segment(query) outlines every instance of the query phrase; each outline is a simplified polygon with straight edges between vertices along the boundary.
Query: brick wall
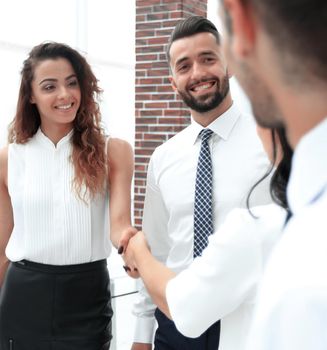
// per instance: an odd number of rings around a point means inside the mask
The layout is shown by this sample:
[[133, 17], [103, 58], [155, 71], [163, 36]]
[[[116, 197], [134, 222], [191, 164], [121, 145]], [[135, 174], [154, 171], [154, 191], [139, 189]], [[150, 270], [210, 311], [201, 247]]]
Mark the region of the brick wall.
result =
[[188, 125], [190, 121], [189, 110], [173, 91], [168, 80], [169, 72], [165, 52], [165, 47], [171, 32], [178, 21], [191, 15], [199, 15], [206, 16], [207, 0], [136, 0], [136, 55], [135, 88], [135, 116], [136, 120], [135, 141], [135, 176], [134, 191], [135, 195], [134, 208], [135, 225], [141, 228], [143, 204], [145, 192], [147, 165], [151, 155], [155, 148]]

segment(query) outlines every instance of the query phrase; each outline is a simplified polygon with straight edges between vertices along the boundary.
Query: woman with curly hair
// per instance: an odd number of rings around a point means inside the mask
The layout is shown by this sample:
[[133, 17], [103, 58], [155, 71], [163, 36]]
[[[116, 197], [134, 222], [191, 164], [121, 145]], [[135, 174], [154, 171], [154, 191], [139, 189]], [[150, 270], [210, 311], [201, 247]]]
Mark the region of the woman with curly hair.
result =
[[97, 100], [101, 92], [98, 82], [85, 58], [75, 50], [64, 44], [49, 42], [33, 47], [23, 66], [16, 115], [9, 128], [9, 146], [0, 150], [0, 349], [52, 349], [89, 350], [109, 349], [111, 336], [111, 324], [112, 310], [110, 301], [109, 278], [106, 261], [111, 249], [110, 238], [115, 247], [130, 237], [135, 231], [131, 225], [130, 210], [130, 192], [133, 169], [133, 156], [131, 147], [125, 141], [106, 137], [101, 125], [101, 118]]

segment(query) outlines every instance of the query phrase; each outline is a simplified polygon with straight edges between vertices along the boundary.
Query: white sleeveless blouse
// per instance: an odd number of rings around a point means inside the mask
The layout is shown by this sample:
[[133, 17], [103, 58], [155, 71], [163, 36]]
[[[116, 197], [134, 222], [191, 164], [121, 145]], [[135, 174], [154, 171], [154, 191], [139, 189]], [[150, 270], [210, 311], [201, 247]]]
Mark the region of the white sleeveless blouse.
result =
[[63, 265], [84, 263], [106, 258], [110, 255], [111, 248], [109, 237], [109, 223], [108, 192], [104, 195], [99, 195], [86, 203], [79, 199], [72, 186], [74, 175], [74, 169], [70, 159], [72, 151], [72, 145], [70, 141], [73, 131], [60, 140], [56, 146], [39, 129], [33, 138], [25, 144], [10, 144], [8, 152], [8, 187], [13, 209], [14, 219], [14, 227], [6, 249], [6, 254], [10, 261], [18, 261], [23, 259], [46, 264]]

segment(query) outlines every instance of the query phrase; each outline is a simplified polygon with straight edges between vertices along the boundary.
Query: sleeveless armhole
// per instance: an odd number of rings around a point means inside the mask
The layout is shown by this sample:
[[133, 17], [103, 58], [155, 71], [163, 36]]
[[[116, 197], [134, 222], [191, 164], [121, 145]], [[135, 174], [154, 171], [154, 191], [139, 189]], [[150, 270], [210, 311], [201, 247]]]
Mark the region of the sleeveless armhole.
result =
[[105, 135], [106, 140], [105, 141], [105, 154], [107, 158], [108, 155], [108, 148], [110, 137], [110, 135]]

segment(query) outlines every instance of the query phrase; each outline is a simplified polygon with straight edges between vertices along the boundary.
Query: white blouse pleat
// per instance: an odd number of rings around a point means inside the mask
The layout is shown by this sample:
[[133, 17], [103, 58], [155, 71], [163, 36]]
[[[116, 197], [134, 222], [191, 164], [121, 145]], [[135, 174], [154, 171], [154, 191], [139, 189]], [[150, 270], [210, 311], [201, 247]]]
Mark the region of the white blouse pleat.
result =
[[[110, 250], [108, 221], [105, 217], [109, 215], [108, 208], [108, 195], [99, 195], [93, 200], [82, 201], [73, 189], [74, 169], [71, 159], [72, 147], [70, 140], [72, 132], [68, 134], [55, 145], [39, 130], [35, 136], [26, 145], [10, 145], [9, 158], [9, 191], [12, 197], [15, 226], [6, 251], [8, 257], [13, 261], [24, 259], [42, 263], [61, 265], [74, 264], [88, 262], [108, 257]], [[105, 242], [105, 244], [97, 244], [94, 250], [92, 242]], [[16, 193], [21, 190], [22, 196]], [[19, 181], [19, 175], [23, 180]]]

